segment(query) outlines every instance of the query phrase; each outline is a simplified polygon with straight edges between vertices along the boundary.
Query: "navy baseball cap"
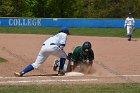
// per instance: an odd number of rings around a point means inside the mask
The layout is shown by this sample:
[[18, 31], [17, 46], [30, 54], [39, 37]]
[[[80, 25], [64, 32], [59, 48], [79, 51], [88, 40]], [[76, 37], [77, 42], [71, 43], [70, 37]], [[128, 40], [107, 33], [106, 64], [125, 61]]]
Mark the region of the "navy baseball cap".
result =
[[69, 29], [66, 27], [61, 27], [60, 32], [63, 32], [69, 34]]

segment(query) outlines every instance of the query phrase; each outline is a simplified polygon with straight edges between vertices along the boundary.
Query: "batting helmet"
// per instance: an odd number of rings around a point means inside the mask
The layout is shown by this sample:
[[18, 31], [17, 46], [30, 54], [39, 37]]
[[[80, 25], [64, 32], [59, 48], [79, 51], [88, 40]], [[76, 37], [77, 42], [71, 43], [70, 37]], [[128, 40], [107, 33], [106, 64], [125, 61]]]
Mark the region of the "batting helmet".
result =
[[60, 30], [60, 32], [63, 32], [69, 34], [69, 29], [66, 27], [62, 27]]
[[84, 52], [88, 52], [91, 48], [91, 43], [87, 41], [83, 43], [85, 44], [82, 45], [82, 48]]

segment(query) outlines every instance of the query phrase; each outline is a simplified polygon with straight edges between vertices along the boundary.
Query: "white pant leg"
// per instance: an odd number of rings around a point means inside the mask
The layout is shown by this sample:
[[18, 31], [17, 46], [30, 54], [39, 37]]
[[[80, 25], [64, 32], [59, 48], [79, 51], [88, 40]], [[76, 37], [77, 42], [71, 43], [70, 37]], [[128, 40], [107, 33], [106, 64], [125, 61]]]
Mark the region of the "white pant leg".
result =
[[131, 35], [133, 30], [133, 26], [127, 26], [127, 35]]
[[44, 62], [48, 57], [50, 55], [47, 51], [47, 47], [44, 46], [46, 45], [42, 46], [42, 47], [35, 61], [32, 65], [34, 68], [38, 68], [43, 62], [44, 64]]
[[64, 50], [62, 50], [56, 45], [54, 45], [53, 48], [52, 55], [56, 56], [60, 58], [65, 58], [66, 60], [67, 56]]
[[62, 50], [56, 45], [46, 45], [42, 46], [42, 47], [36, 59], [36, 61], [31, 65], [35, 68], [37, 68], [42, 64], [43, 64], [45, 60], [50, 56], [48, 55], [53, 55], [58, 57], [61, 58], [66, 58], [67, 57], [65, 52]]

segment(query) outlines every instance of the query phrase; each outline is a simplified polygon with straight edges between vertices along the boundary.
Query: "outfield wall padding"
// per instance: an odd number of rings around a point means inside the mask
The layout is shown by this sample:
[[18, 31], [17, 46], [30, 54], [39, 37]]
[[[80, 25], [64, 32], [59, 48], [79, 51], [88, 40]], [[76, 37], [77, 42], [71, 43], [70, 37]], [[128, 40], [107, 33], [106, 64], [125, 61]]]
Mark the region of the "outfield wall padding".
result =
[[[77, 18], [79, 19], [74, 18], [66, 19], [68, 18], [61, 19], [63, 18], [58, 19], [60, 18], [0, 18], [0, 26], [12, 26], [16, 27], [14, 26], [25, 27], [60, 27], [64, 26], [68, 27], [72, 27], [77, 28], [75, 27], [82, 28], [122, 28], [124, 27], [124, 23], [125, 19], [93, 19]], [[136, 19], [138, 20], [135, 20], [135, 26], [136, 28], [140, 28], [140, 20]]]

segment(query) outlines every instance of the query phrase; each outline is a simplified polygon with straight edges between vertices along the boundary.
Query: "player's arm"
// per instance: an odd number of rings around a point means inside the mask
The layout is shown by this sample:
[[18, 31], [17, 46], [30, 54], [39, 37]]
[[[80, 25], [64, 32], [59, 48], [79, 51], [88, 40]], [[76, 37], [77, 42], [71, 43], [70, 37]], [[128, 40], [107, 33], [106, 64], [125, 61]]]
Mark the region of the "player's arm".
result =
[[135, 21], [133, 17], [133, 23], [132, 21], [133, 25], [132, 23], [133, 26], [133, 30], [135, 27]]
[[94, 59], [94, 53], [91, 49], [89, 60], [89, 63], [85, 73], [87, 73], [87, 74], [91, 72], [92, 68], [92, 66]]
[[66, 44], [67, 37], [64, 33], [63, 35], [61, 35], [60, 45], [59, 46], [62, 51], [63, 49], [64, 48]]
[[127, 24], [127, 17], [124, 24], [124, 28], [126, 28]]
[[94, 54], [93, 50], [91, 50], [89, 62], [91, 66], [93, 63], [94, 58]]
[[74, 71], [75, 67], [75, 64], [74, 61], [75, 63], [78, 59], [78, 54], [77, 49], [75, 49], [71, 57], [70, 63], [70, 67], [71, 71]]

